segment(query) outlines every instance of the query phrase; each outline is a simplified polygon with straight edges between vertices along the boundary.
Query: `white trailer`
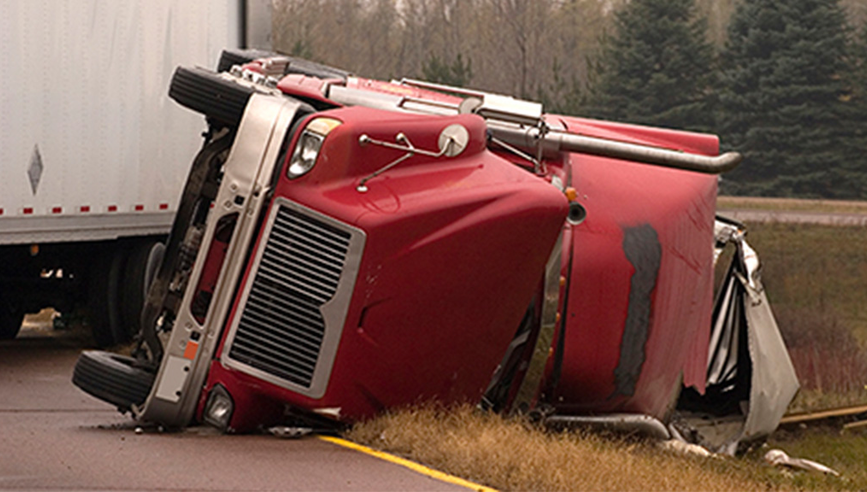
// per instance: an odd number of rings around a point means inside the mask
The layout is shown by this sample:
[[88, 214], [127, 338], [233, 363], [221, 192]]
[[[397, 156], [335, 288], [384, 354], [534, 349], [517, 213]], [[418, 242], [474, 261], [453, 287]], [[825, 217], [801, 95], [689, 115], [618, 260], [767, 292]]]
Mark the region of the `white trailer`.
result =
[[97, 0], [0, 0], [0, 97], [0, 339], [16, 336], [24, 314], [51, 306], [65, 313], [82, 308], [100, 346], [124, 341], [136, 330], [148, 270], [159, 258], [161, 240], [168, 234], [190, 160], [202, 143], [194, 136], [205, 127], [202, 118], [180, 107], [167, 98], [168, 84], [178, 65], [215, 66], [222, 49], [245, 47], [249, 4], [242, 0], [138, 0], [105, 2]]

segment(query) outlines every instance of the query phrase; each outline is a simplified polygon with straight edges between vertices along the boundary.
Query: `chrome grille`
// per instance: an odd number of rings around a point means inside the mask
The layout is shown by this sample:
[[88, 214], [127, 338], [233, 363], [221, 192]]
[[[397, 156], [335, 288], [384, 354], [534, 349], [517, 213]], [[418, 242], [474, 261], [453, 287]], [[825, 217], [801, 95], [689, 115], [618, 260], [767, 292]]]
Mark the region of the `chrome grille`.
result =
[[229, 353], [230, 358], [309, 389], [321, 348], [326, 326], [320, 308], [335, 295], [346, 260], [351, 234], [287, 206], [280, 206], [277, 212]]

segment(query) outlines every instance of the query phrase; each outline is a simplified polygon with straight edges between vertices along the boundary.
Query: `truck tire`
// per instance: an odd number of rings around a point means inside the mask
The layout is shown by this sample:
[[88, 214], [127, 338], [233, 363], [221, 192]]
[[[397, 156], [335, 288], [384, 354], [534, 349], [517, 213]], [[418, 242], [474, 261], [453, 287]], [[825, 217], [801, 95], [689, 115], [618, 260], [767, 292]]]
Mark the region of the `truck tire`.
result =
[[241, 121], [247, 102], [256, 89], [237, 84], [203, 68], [190, 68], [178, 67], [173, 75], [170, 87], [169, 96], [180, 104], [204, 115], [216, 122], [233, 127], [237, 127]]
[[275, 56], [281, 56], [289, 59], [290, 62], [283, 75], [290, 74], [300, 74], [315, 77], [322, 79], [335, 79], [346, 80], [351, 74], [350, 72], [337, 68], [298, 58], [291, 57], [278, 53], [266, 51], [250, 49], [234, 49], [230, 50], [223, 50], [217, 68], [217, 72], [223, 72], [228, 71], [235, 65], [243, 65], [253, 60]]
[[234, 49], [230, 50], [223, 50], [220, 57], [217, 68], [217, 72], [222, 72], [229, 71], [235, 65], [243, 65], [251, 61], [261, 58], [265, 58], [279, 55], [278, 53], [269, 51], [250, 49]]
[[100, 253], [96, 263], [90, 273], [88, 299], [89, 320], [93, 337], [98, 347], [109, 347], [121, 342], [125, 339], [120, 310], [120, 289], [122, 273], [126, 258], [126, 251], [119, 247], [112, 247]]
[[23, 323], [24, 313], [14, 310], [8, 306], [2, 305], [6, 303], [0, 302], [0, 340], [10, 340], [15, 338], [19, 332]]
[[130, 250], [121, 281], [122, 286], [121, 293], [120, 314], [122, 331], [121, 338], [117, 342], [123, 343], [128, 341], [141, 329], [141, 315], [147, 290], [161, 261], [165, 248], [162, 242], [152, 239], [135, 243]]
[[139, 405], [145, 402], [155, 379], [155, 372], [149, 369], [140, 367], [137, 360], [131, 357], [102, 351], [83, 351], [75, 365], [72, 381], [80, 389], [93, 396], [114, 405], [122, 412], [129, 411], [133, 405]]

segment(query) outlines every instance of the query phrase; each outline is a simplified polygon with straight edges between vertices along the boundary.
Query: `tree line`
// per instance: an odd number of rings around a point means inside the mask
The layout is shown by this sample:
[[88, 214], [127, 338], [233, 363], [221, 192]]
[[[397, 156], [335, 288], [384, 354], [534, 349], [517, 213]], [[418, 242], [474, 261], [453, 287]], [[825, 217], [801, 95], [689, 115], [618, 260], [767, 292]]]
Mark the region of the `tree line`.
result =
[[280, 51], [348, 69], [360, 75], [381, 78], [414, 77], [542, 101], [547, 111], [720, 134], [723, 150], [736, 149], [745, 155], [745, 163], [721, 179], [721, 192], [732, 194], [824, 198], [867, 199], [867, 11], [866, 0], [281, 0], [274, 2], [273, 44]]

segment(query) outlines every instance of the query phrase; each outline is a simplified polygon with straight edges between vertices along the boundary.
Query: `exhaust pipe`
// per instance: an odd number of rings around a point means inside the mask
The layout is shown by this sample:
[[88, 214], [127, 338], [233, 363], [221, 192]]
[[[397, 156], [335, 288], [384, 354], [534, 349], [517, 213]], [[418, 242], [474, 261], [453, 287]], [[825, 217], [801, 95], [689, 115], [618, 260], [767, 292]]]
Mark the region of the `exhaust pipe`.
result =
[[610, 414], [612, 415], [592, 416], [552, 415], [545, 418], [544, 423], [547, 427], [557, 430], [584, 428], [606, 430], [624, 433], [636, 433], [661, 440], [667, 440], [673, 437], [668, 428], [660, 421], [652, 416], [640, 414]]
[[533, 154], [538, 151], [540, 145], [545, 156], [565, 151], [628, 160], [658, 166], [710, 174], [719, 174], [730, 171], [739, 165], [743, 158], [739, 152], [729, 152], [716, 156], [704, 156], [668, 149], [580, 135], [557, 131], [540, 132], [538, 128], [521, 129], [492, 125], [489, 121], [488, 128], [493, 138], [502, 142]]

